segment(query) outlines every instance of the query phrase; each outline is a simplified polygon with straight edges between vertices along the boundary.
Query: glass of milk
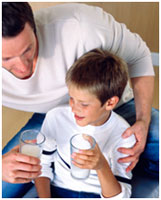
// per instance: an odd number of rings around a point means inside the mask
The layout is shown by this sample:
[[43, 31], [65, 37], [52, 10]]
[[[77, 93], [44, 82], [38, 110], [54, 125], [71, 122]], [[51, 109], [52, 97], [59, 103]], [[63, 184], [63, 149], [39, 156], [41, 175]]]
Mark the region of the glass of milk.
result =
[[45, 137], [40, 131], [32, 129], [28, 130], [26, 130], [21, 133], [20, 140], [20, 152], [23, 154], [30, 155], [28, 156], [33, 156], [39, 158], [40, 158], [40, 156], [42, 152], [42, 145], [45, 141]]
[[[79, 150], [85, 150], [94, 148], [96, 143], [94, 138], [93, 137], [86, 134], [75, 134], [75, 135], [71, 137], [70, 142], [71, 156], [73, 152], [79, 152]], [[71, 162], [71, 172], [71, 176], [76, 179], [81, 180], [87, 179], [90, 173], [90, 170], [88, 169], [83, 169], [79, 168], [76, 166]], [[86, 138], [86, 136], [89, 136], [90, 138], [88, 141]], [[71, 160], [72, 162], [73, 158], [71, 158]]]

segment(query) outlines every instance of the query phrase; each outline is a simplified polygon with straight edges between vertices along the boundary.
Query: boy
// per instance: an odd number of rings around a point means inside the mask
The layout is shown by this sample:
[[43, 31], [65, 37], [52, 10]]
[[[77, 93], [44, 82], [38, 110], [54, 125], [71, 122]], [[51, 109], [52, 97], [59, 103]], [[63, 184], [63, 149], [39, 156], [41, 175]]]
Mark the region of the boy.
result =
[[[135, 143], [135, 137], [133, 135], [126, 139], [121, 138], [122, 134], [129, 126], [125, 120], [112, 111], [114, 109], [122, 95], [128, 79], [127, 71], [125, 62], [116, 56], [106, 51], [99, 49], [95, 49], [81, 56], [67, 72], [66, 79], [70, 98], [69, 102], [70, 106], [63, 106], [49, 111], [42, 126], [41, 132], [46, 135], [46, 142], [43, 148], [42, 163], [42, 173], [41, 177], [37, 178], [35, 182], [39, 197], [56, 197], [65, 198], [80, 197], [84, 198], [115, 197], [130, 197], [131, 191], [130, 180], [132, 176], [131, 172], [126, 173], [125, 169], [129, 163], [119, 164], [117, 160], [121, 155], [117, 150], [119, 146], [128, 147], [132, 147]], [[73, 162], [78, 168], [91, 169], [89, 178], [83, 181], [73, 179], [70, 174], [70, 138], [76, 133], [83, 133], [91, 135], [95, 138], [96, 142], [95, 148], [91, 150], [81, 150], [80, 152], [72, 154]], [[54, 162], [54, 170], [52, 173], [51, 163]], [[51, 181], [51, 191], [50, 188], [50, 179]]]

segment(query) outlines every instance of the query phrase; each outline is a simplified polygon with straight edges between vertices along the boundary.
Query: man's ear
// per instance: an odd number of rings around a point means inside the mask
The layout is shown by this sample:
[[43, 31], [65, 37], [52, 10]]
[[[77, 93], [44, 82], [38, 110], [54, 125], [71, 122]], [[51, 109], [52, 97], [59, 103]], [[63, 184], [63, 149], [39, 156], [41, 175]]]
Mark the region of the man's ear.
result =
[[107, 100], [106, 103], [106, 110], [113, 110], [119, 101], [119, 97], [115, 96], [113, 96], [113, 97]]

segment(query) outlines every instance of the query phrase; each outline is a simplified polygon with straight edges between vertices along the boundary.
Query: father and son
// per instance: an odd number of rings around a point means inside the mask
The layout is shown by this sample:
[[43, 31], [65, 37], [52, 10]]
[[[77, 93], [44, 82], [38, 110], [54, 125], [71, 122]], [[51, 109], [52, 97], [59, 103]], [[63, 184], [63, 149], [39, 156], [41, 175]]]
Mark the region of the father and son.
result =
[[[2, 197], [22, 197], [32, 184], [30, 180], [34, 179], [39, 197], [85, 197], [89, 198], [110, 197], [130, 197], [131, 193], [130, 179], [133, 177], [131, 171], [135, 166], [154, 177], [159, 177], [159, 117], [158, 111], [152, 107], [154, 80], [154, 74], [150, 51], [140, 36], [129, 31], [124, 24], [120, 24], [109, 14], [105, 12], [100, 8], [81, 4], [68, 3], [39, 10], [33, 15], [31, 8], [28, 3], [22, 3], [2, 2], [2, 51], [3, 105], [9, 107], [35, 113], [29, 121], [3, 149], [2, 166], [3, 190]], [[89, 178], [83, 181], [74, 180], [70, 175], [70, 154], [69, 141], [75, 131], [91, 135], [96, 139], [95, 149], [82, 151], [73, 155], [74, 164], [80, 168], [92, 169]], [[40, 129], [46, 138], [40, 163], [40, 159], [19, 153], [19, 137], [21, 132], [27, 129]], [[129, 85], [129, 77], [131, 81], [132, 89]]]

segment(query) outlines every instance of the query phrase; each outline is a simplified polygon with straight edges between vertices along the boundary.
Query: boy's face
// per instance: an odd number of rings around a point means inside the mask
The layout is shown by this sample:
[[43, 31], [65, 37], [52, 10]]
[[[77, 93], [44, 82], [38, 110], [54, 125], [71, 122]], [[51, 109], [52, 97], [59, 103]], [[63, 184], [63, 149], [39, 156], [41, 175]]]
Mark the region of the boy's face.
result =
[[101, 102], [97, 99], [95, 95], [93, 95], [86, 90], [78, 89], [75, 86], [71, 85], [68, 87], [70, 98], [69, 103], [72, 109], [76, 122], [79, 126], [83, 126], [90, 125], [97, 126], [101, 125], [105, 123], [109, 116], [110, 111], [107, 111], [106, 109], [106, 105], [105, 103], [102, 107], [101, 104]]

